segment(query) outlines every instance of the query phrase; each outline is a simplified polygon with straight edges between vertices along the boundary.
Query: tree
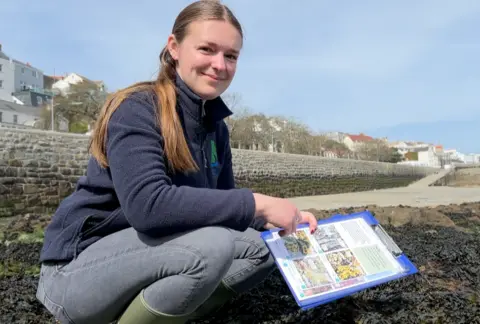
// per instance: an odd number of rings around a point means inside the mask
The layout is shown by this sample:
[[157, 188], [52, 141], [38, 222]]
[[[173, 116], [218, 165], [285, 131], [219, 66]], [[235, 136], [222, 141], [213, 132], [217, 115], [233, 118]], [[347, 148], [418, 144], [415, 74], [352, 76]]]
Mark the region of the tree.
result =
[[[40, 112], [40, 120], [38, 124], [38, 127], [45, 130], [51, 130], [52, 128], [51, 103], [44, 103]], [[59, 114], [54, 112], [54, 129], [56, 130], [60, 130], [61, 128], [61, 123], [65, 123], [68, 124], [68, 122], [64, 117]]]
[[284, 131], [287, 141], [284, 143], [286, 147], [286, 152], [296, 154], [311, 154], [312, 146], [312, 135], [310, 130], [307, 126], [303, 124], [298, 122], [291, 121], [286, 123], [286, 128]]
[[337, 157], [342, 158], [349, 157], [352, 153], [344, 143], [342, 143], [335, 141], [331, 139], [327, 139], [323, 145], [324, 150], [326, 151], [330, 151], [336, 154]]
[[277, 147], [277, 136], [276, 134], [278, 130], [276, 126], [269, 117], [263, 114], [256, 114], [251, 117], [250, 123], [253, 125], [252, 136], [249, 137], [253, 145], [258, 145], [258, 148], [264, 150], [268, 150], [272, 145], [273, 151], [281, 149]]
[[398, 150], [397, 148], [393, 147], [391, 149], [390, 160], [385, 162], [396, 163], [403, 161], [404, 159], [402, 155]]
[[356, 149], [355, 149], [357, 157], [362, 160], [377, 161], [378, 159], [378, 142], [374, 140], [370, 140], [372, 141], [368, 141], [362, 142], [358, 145]]
[[377, 152], [378, 157], [378, 161], [382, 162], [395, 163], [399, 162], [403, 160], [403, 156], [399, 153], [397, 149], [393, 147], [389, 147], [385, 142], [381, 141], [379, 141]]
[[228, 117], [227, 117], [225, 121], [229, 129], [230, 137], [231, 141], [239, 145], [243, 142], [248, 140], [245, 136], [245, 132], [249, 132], [252, 127], [249, 123], [248, 118], [252, 115], [248, 108], [243, 105], [242, 102], [241, 95], [238, 93], [227, 93], [222, 96], [223, 100], [227, 106], [234, 114]]
[[325, 149], [324, 147], [326, 143], [329, 139], [325, 135], [311, 134], [307, 141], [308, 153], [310, 155], [315, 155], [322, 156]]
[[[81, 123], [89, 124], [96, 120], [101, 108], [105, 102], [108, 94], [100, 88], [99, 88], [97, 84], [92, 82], [83, 82], [70, 85], [70, 90], [66, 93], [59, 93], [54, 96], [53, 101], [55, 119], [65, 118], [70, 125], [77, 125], [74, 127], [79, 127], [78, 124]], [[51, 105], [47, 105], [44, 109], [43, 115], [48, 116], [51, 114]]]
[[292, 118], [289, 118], [282, 116], [269, 117], [269, 119], [273, 129], [271, 131], [274, 144], [282, 144], [284, 153], [301, 154], [309, 154], [311, 143], [311, 130], [305, 125], [296, 121]]
[[401, 159], [401, 155], [387, 146], [385, 141], [381, 140], [374, 140], [366, 143], [356, 152], [351, 152], [345, 144], [330, 139], [324, 135], [317, 134], [311, 130], [308, 126], [303, 123], [287, 117], [279, 115], [275, 116], [269, 116], [262, 114], [254, 114], [243, 104], [241, 94], [235, 92], [231, 93], [227, 93], [222, 96], [223, 100], [234, 114], [225, 119], [230, 132], [230, 138], [233, 148], [254, 149], [258, 149], [267, 150], [272, 147], [274, 152], [282, 152], [296, 154], [327, 156], [328, 152], [332, 152], [336, 156], [340, 158], [349, 158], [354, 155], [358, 158], [367, 160], [393, 162], [394, 163]]
[[365, 160], [376, 161], [383, 162], [396, 163], [403, 160], [402, 156], [397, 149], [389, 147], [385, 141], [377, 139], [364, 143], [358, 150], [359, 158]]

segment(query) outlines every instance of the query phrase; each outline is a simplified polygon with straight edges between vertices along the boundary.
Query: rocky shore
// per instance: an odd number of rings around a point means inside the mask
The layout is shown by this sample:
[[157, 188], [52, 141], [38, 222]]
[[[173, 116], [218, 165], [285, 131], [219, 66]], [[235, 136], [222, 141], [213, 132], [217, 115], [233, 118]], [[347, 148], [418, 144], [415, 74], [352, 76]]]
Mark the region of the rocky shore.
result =
[[[419, 274], [373, 288], [344, 299], [307, 311], [300, 311], [283, 280], [277, 271], [257, 288], [229, 303], [215, 315], [198, 323], [262, 323], [266, 324], [297, 323], [480, 323], [480, 202], [457, 205], [440, 206], [433, 208], [414, 208], [406, 206], [384, 207], [371, 206], [338, 210], [312, 210], [319, 219], [338, 213], [350, 213], [368, 208], [379, 219], [399, 245], [420, 270]], [[53, 319], [35, 299], [38, 269], [37, 261], [42, 238], [42, 229], [49, 218], [32, 215], [17, 218], [1, 228], [0, 261], [0, 323], [54, 323]]]

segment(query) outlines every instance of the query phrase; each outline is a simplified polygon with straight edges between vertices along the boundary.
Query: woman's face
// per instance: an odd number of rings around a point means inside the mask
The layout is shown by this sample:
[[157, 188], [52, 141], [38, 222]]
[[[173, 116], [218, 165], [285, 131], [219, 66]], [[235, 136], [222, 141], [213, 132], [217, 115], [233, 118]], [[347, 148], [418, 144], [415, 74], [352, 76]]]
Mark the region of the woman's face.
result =
[[168, 40], [168, 48], [173, 59], [177, 61], [177, 72], [184, 82], [198, 95], [204, 99], [212, 99], [217, 97], [223, 93], [231, 83], [236, 71], [237, 61], [242, 44], [242, 37], [235, 27], [228, 22], [216, 20], [205, 20], [192, 22], [188, 28], [187, 34], [181, 43], [178, 43], [172, 34]]

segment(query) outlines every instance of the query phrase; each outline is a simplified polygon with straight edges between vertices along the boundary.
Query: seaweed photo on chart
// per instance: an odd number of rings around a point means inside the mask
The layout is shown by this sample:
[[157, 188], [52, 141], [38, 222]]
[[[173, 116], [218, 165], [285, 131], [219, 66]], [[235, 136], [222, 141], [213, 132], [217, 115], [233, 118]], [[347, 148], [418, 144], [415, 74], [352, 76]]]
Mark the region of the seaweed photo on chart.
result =
[[321, 286], [332, 283], [332, 279], [330, 276], [321, 259], [317, 257], [317, 258], [313, 257], [295, 260], [294, 259], [293, 263], [296, 269], [300, 275], [302, 280], [304, 284], [304, 288], [311, 288]]
[[334, 252], [327, 254], [327, 258], [337, 275], [341, 280], [345, 280], [355, 278], [364, 275], [364, 273], [361, 267], [359, 262], [350, 250], [344, 250], [342, 251]]
[[336, 230], [334, 225], [328, 225], [326, 226], [322, 226], [317, 228], [313, 235], [320, 247], [324, 252], [327, 252], [347, 248], [347, 245], [341, 237], [337, 230]]
[[282, 241], [290, 257], [293, 258], [304, 257], [304, 256], [316, 254], [316, 253], [309, 239], [303, 230], [302, 231], [298, 231], [282, 238]]

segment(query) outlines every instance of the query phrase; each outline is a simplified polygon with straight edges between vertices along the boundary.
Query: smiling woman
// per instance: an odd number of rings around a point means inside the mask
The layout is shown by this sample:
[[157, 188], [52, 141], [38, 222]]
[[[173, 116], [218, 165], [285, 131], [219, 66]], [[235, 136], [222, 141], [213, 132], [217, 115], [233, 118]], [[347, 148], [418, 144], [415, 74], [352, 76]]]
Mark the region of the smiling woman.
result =
[[207, 99], [213, 99], [226, 90], [230, 84], [235, 74], [237, 61], [242, 44], [242, 36], [240, 33], [241, 29], [225, 21], [211, 20], [201, 22], [197, 21], [191, 23], [189, 37], [185, 38], [181, 46], [175, 36], [171, 35], [168, 39], [167, 51], [175, 61], [182, 61], [183, 63], [177, 70], [179, 75], [187, 84], [191, 85], [192, 90], [200, 96]]
[[231, 11], [217, 1], [197, 1], [185, 8], [176, 19], [166, 45], [160, 54], [161, 68], [157, 80], [135, 84], [114, 94], [103, 107], [92, 135], [91, 153], [86, 176], [79, 179], [76, 190], [61, 203], [47, 228], [40, 258], [42, 265], [37, 297], [48, 310], [63, 323], [106, 323], [117, 321], [121, 324], [180, 323], [208, 314], [233, 297], [257, 285], [275, 268], [275, 262], [257, 231], [274, 226], [282, 227], [285, 234], [291, 233], [299, 222], [309, 222], [313, 231], [317, 222], [311, 213], [301, 212], [288, 200], [257, 194], [246, 188], [235, 189], [228, 129], [223, 119], [232, 113], [220, 98], [234, 78], [243, 39], [241, 26]]

